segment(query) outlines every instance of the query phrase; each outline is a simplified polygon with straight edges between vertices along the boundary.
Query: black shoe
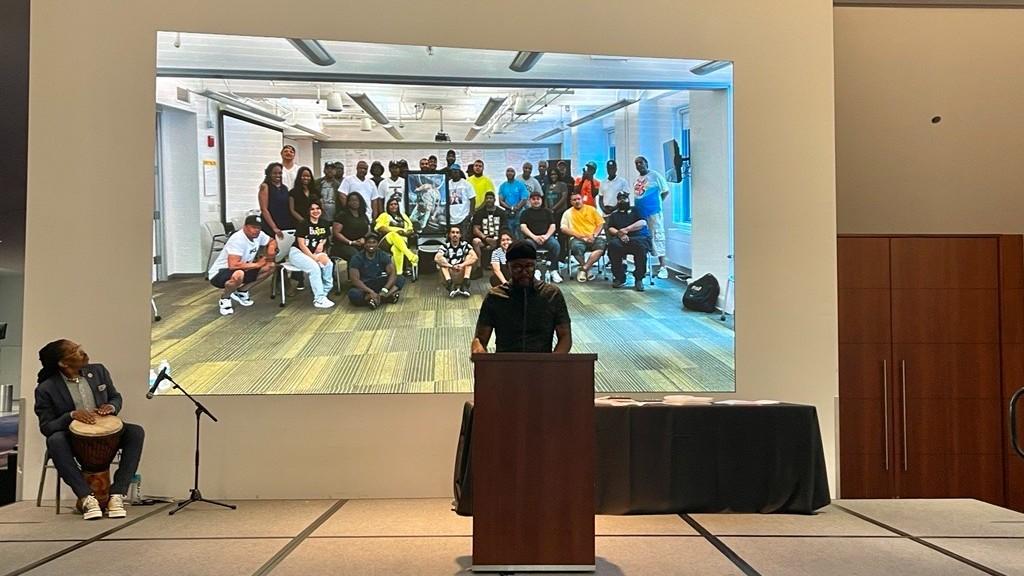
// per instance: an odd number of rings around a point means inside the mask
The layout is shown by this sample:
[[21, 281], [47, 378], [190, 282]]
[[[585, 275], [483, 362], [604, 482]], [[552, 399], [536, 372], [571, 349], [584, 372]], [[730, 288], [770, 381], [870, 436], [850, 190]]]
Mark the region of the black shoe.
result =
[[617, 289], [622, 288], [626, 286], [626, 281], [624, 280], [614, 280], [612, 287], [613, 288]]
[[387, 297], [387, 302], [390, 304], [398, 303], [400, 292], [390, 292]]
[[634, 285], [634, 290], [640, 292], [646, 291], [645, 290], [644, 284], [642, 278], [639, 278], [635, 280]]
[[371, 310], [375, 310], [379, 307], [377, 301], [372, 299], [368, 299], [367, 302], [368, 305]]

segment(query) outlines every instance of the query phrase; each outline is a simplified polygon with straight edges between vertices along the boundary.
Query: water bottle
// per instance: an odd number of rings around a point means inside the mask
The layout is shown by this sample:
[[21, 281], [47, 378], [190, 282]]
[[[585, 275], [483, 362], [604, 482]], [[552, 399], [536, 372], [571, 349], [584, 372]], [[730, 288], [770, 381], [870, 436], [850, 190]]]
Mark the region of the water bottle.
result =
[[131, 504], [141, 504], [141, 486], [142, 478], [141, 474], [137, 473], [133, 475], [133, 476], [130, 482], [128, 492], [128, 499]]

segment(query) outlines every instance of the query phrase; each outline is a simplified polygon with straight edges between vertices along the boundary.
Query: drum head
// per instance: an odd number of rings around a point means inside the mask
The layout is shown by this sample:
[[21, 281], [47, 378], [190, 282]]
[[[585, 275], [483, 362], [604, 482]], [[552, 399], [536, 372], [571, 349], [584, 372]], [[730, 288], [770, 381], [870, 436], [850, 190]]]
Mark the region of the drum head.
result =
[[113, 415], [108, 415], [104, 416], [96, 416], [96, 424], [89, 424], [73, 420], [70, 426], [70, 431], [74, 434], [83, 437], [101, 437], [106, 436], [120, 432], [123, 427], [123, 423], [121, 419]]

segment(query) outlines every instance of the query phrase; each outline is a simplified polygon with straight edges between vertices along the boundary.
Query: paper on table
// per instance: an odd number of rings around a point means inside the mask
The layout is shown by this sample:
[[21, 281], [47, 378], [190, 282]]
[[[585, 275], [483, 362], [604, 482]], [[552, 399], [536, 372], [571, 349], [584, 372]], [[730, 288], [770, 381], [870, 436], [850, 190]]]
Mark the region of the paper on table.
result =
[[779, 404], [781, 401], [773, 400], [757, 400], [753, 401], [749, 400], [725, 400], [721, 401], [715, 402], [715, 404], [724, 405], [772, 405]]
[[687, 395], [666, 395], [664, 398], [664, 403], [673, 404], [708, 404], [712, 403], [713, 399], [712, 397], [702, 397]]

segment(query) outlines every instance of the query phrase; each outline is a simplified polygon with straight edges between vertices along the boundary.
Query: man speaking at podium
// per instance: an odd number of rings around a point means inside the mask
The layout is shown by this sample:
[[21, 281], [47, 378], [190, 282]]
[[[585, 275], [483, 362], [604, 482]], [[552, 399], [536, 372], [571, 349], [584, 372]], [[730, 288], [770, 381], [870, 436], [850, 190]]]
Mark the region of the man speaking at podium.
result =
[[[537, 255], [536, 247], [525, 241], [517, 241], [510, 246], [506, 253], [510, 274], [509, 282], [492, 288], [486, 295], [480, 311], [471, 349], [473, 353], [486, 353], [492, 332], [496, 332], [496, 352], [501, 353], [569, 353], [572, 343], [570, 319], [564, 298], [559, 288], [552, 284], [536, 280], [534, 275]], [[557, 334], [557, 343], [552, 351], [552, 340]]]

